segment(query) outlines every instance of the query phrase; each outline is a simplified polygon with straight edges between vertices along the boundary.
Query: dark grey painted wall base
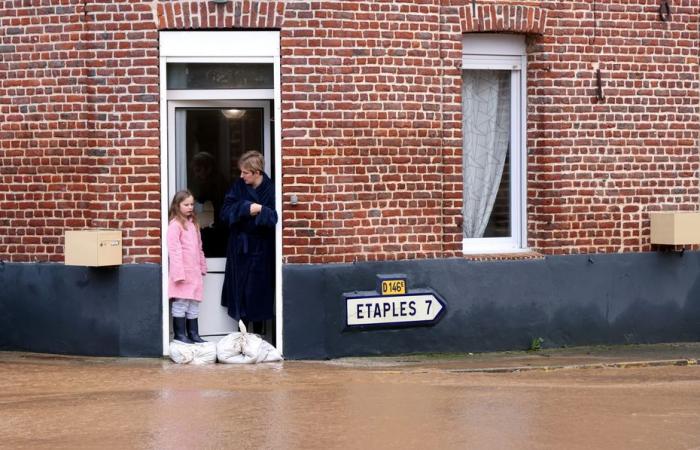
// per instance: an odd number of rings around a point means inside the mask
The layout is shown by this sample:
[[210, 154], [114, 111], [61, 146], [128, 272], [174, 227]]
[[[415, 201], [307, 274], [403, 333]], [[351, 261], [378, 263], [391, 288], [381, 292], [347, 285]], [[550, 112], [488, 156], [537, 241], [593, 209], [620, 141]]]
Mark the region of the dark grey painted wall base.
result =
[[[333, 265], [287, 265], [283, 266], [284, 338], [285, 357], [292, 359], [310, 358], [318, 359], [355, 355], [399, 354], [421, 352], [472, 352], [527, 349], [533, 338], [543, 337], [545, 347], [615, 343], [644, 343], [700, 340], [700, 252], [673, 253], [650, 253], [556, 256], [538, 260], [477, 262], [460, 259], [424, 260]], [[375, 290], [376, 274], [407, 273], [409, 288], [432, 288], [447, 301], [447, 310], [441, 321], [432, 327], [356, 331], [345, 331], [344, 292]]]
[[0, 263], [0, 349], [67, 354], [111, 356], [158, 356], [162, 355], [161, 294], [161, 268], [157, 265], [127, 265], [116, 267], [88, 268], [45, 263], [29, 264]]
[[[700, 252], [557, 256], [539, 260], [478, 262], [461, 259], [423, 260], [333, 265], [287, 265], [283, 266], [284, 355], [291, 359], [427, 352], [474, 352], [528, 348], [533, 338], [542, 337], [548, 347], [613, 343], [643, 343], [700, 340]], [[127, 265], [110, 268], [86, 268], [43, 263], [33, 264], [0, 263], [0, 349], [70, 354], [114, 356], [161, 356], [162, 349], [161, 274], [158, 265]], [[344, 292], [375, 290], [377, 274], [406, 273], [409, 289], [432, 288], [448, 303], [443, 318], [434, 326], [354, 331], [345, 330]]]

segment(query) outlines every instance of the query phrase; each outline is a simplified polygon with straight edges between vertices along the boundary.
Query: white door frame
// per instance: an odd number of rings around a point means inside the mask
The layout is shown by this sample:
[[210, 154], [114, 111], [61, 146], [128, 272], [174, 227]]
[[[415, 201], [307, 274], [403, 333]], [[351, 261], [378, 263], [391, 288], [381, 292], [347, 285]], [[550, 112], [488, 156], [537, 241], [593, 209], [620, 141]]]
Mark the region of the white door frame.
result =
[[[229, 31], [179, 32], [165, 31], [159, 33], [160, 41], [160, 144], [161, 172], [160, 176], [161, 210], [162, 314], [162, 335], [163, 355], [169, 355], [169, 333], [170, 323], [167, 291], [168, 285], [168, 255], [164, 237], [168, 223], [168, 209], [170, 200], [168, 197], [169, 181], [174, 168], [169, 153], [169, 143], [174, 137], [174, 129], [170, 137], [168, 110], [170, 101], [182, 101], [207, 100], [207, 105], [216, 105], [216, 101], [237, 100], [274, 100], [274, 164], [275, 202], [280, 218], [276, 227], [275, 298], [276, 316], [275, 321], [277, 349], [283, 353], [282, 253], [282, 219], [283, 215], [281, 173], [281, 98], [279, 32], [273, 31]], [[260, 62], [273, 64], [274, 82], [273, 90], [263, 89], [167, 91], [167, 66], [168, 62], [231, 63], [247, 63]]]
[[[264, 171], [269, 174], [272, 167], [272, 159], [274, 155], [268, 154], [271, 148], [270, 135], [270, 110], [268, 101], [232, 100], [168, 100], [168, 124], [174, 124], [176, 116], [176, 109], [183, 108], [200, 108], [204, 109], [209, 108], [213, 109], [218, 108], [259, 108], [263, 110], [263, 152], [265, 156], [264, 161]], [[182, 180], [184, 177], [185, 166], [175, 167], [171, 164], [169, 168], [168, 186], [176, 191], [187, 187], [176, 184], [178, 180]], [[176, 133], [184, 132], [184, 130], [177, 130], [173, 127], [168, 127], [168, 162], [176, 161]], [[180, 170], [180, 174], [175, 172]]]

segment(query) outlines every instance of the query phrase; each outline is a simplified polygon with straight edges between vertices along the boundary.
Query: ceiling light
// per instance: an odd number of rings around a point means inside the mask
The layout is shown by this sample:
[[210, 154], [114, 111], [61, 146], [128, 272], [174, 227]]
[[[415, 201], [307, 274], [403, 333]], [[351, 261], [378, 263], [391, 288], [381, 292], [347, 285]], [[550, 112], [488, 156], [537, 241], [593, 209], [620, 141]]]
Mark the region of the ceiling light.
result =
[[222, 110], [222, 113], [226, 118], [231, 119], [239, 119], [243, 117], [245, 115], [246, 111], [242, 109], [224, 109], [226, 110]]

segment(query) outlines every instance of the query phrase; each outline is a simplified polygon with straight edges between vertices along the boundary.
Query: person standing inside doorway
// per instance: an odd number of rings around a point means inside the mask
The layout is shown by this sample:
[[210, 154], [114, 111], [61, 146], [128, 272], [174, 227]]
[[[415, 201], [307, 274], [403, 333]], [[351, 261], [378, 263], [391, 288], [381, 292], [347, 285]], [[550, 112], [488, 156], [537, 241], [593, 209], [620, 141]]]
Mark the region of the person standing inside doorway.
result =
[[263, 155], [256, 151], [248, 151], [239, 158], [238, 165], [241, 173], [240, 178], [233, 183], [225, 196], [220, 218], [229, 228], [229, 238], [227, 246], [225, 274], [221, 302], [222, 306], [227, 307], [229, 316], [236, 320], [241, 320], [246, 324], [252, 323], [252, 332], [263, 333], [264, 321], [274, 318], [275, 228], [278, 218], [274, 203], [275, 197], [273, 181], [263, 172], [264, 164]]
[[188, 344], [205, 342], [199, 335], [198, 326], [199, 304], [203, 299], [203, 278], [207, 272], [206, 260], [202, 248], [198, 221], [194, 209], [194, 198], [191, 192], [183, 189], [175, 194], [169, 209], [169, 223], [167, 233], [167, 243], [169, 262], [168, 296], [173, 301], [172, 306], [173, 328], [174, 340]]

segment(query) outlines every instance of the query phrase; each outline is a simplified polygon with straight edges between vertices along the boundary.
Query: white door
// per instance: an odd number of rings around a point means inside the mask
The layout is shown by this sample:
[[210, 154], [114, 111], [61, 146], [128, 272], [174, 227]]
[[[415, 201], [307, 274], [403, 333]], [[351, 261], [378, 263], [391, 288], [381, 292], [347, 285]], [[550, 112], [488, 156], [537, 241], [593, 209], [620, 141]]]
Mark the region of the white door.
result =
[[204, 300], [200, 306], [199, 330], [201, 335], [212, 341], [238, 329], [237, 325], [220, 303], [225, 268], [228, 231], [218, 218], [225, 194], [229, 187], [240, 175], [237, 165], [238, 158], [246, 151], [255, 150], [262, 152], [265, 159], [265, 173], [274, 177], [271, 166], [270, 101], [179, 100], [168, 102], [168, 198], [172, 199], [176, 191], [189, 189], [195, 196], [195, 207], [201, 228], [202, 243], [207, 262], [208, 270], [204, 283]]

